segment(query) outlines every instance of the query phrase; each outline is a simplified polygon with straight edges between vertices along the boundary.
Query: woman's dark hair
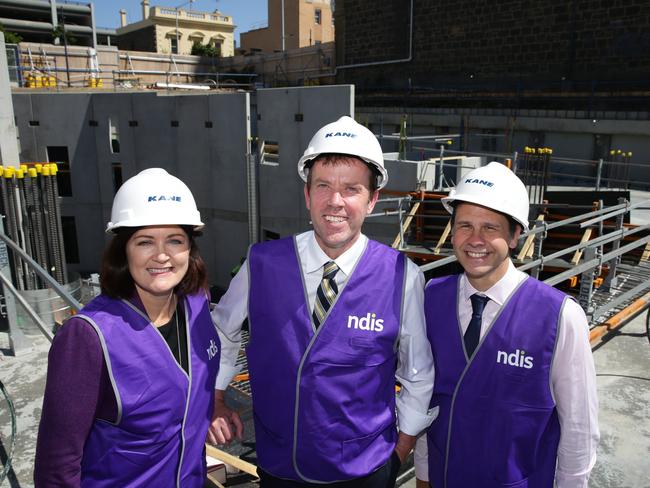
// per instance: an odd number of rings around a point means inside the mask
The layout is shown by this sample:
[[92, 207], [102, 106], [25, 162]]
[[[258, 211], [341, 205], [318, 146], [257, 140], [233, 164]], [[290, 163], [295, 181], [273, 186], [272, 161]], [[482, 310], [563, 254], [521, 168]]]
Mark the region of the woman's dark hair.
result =
[[[104, 250], [101, 263], [100, 280], [101, 292], [113, 298], [124, 299], [131, 298], [136, 292], [134, 281], [129, 271], [126, 251], [126, 247], [129, 240], [141, 227], [124, 227], [116, 230], [115, 234]], [[180, 226], [189, 238], [190, 246], [189, 260], [187, 272], [181, 281], [175, 288], [175, 293], [182, 296], [208, 290], [207, 270], [198, 248], [195, 238], [200, 234], [188, 226]]]

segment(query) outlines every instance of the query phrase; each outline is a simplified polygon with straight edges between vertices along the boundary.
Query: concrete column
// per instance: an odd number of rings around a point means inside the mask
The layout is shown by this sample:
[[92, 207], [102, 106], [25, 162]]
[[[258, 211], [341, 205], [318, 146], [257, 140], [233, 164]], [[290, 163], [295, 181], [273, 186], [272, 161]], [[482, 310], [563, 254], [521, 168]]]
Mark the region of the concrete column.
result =
[[17, 166], [19, 163], [19, 154], [17, 138], [17, 129], [15, 125], [12, 98], [9, 79], [8, 68], [8, 63], [6, 53], [6, 47], [3, 33], [0, 33], [0, 164]]
[[94, 5], [95, 4], [91, 3], [89, 4], [90, 8], [91, 17], [92, 31], [92, 44], [94, 49], [97, 49], [97, 39], [96, 26], [94, 9]]
[[146, 20], [149, 16], [149, 0], [142, 0], [141, 4], [142, 6], [142, 16], [143, 16], [142, 20]]
[[[51, 12], [51, 17], [53, 29], [55, 29], [58, 25], [58, 18], [56, 0], [50, 0]], [[57, 38], [53, 40], [55, 45], [59, 45], [60, 44], [60, 40], [57, 36]]]
[[126, 9], [120, 9], [119, 13], [120, 15], [120, 26], [123, 27], [127, 25]]

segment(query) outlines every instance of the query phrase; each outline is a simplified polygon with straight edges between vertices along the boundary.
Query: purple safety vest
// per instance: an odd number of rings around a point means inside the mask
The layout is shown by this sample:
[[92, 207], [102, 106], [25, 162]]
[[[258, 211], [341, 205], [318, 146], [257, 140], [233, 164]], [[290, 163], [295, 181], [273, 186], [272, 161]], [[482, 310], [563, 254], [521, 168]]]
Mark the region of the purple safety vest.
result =
[[117, 418], [115, 424], [102, 420], [96, 420], [85, 443], [81, 468], [81, 485], [89, 487], [163, 487], [202, 488], [206, 477], [204, 446], [206, 435], [213, 412], [214, 386], [220, 359], [220, 342], [209, 312], [208, 302], [204, 293], [185, 297], [184, 303], [186, 330], [188, 341], [189, 377], [176, 361], [165, 341], [143, 312], [127, 301], [113, 299], [100, 294], [76, 315], [86, 321], [97, 331], [117, 402]]
[[532, 278], [526, 278], [510, 296], [493, 322], [471, 358], [467, 358], [457, 313], [459, 274], [432, 280], [425, 289], [425, 311], [428, 335], [435, 361], [436, 376], [431, 406], [440, 406], [439, 415], [428, 431], [429, 477], [432, 486], [443, 488], [479, 487], [484, 488], [552, 488], [553, 484], [560, 431], [556, 408], [550, 386], [550, 374], [560, 314], [567, 295]]
[[405, 278], [405, 258], [385, 245], [370, 241], [343, 289], [320, 327], [315, 331], [304, 287], [297, 249], [291, 237], [252, 246], [248, 258], [250, 276], [249, 315], [251, 337], [247, 349], [253, 400], [257, 453], [260, 467], [276, 477], [307, 482], [333, 482], [366, 476], [388, 461], [397, 439], [395, 412], [395, 375]]

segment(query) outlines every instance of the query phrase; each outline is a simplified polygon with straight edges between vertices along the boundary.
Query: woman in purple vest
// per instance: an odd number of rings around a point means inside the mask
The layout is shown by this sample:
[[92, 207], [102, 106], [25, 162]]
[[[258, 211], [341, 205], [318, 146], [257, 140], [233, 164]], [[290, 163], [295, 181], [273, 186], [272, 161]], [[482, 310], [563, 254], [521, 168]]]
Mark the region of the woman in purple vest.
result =
[[194, 238], [203, 225], [192, 194], [183, 182], [159, 168], [150, 168], [127, 180], [116, 194], [107, 230], [113, 237], [104, 252], [101, 269], [101, 293], [58, 331], [49, 354], [48, 373], [36, 453], [35, 480], [36, 487], [202, 487], [206, 476], [204, 445], [214, 406], [214, 386], [219, 364], [220, 342], [209, 312], [206, 269]]

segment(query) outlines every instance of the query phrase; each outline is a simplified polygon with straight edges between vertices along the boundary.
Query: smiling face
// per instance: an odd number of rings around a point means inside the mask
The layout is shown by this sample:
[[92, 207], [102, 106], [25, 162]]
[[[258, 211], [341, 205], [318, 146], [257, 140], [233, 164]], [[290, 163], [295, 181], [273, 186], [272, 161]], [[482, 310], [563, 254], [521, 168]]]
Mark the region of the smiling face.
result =
[[373, 209], [378, 197], [378, 191], [370, 193], [369, 186], [370, 178], [374, 177], [370, 169], [361, 160], [346, 156], [341, 156], [325, 164], [321, 159], [316, 161], [310, 170], [309, 186], [305, 185], [304, 191], [307, 209], [309, 210], [317, 242], [321, 248], [330, 258], [335, 259], [352, 246], [359, 236], [364, 219]]
[[472, 286], [479, 291], [486, 291], [504, 276], [508, 268], [510, 250], [515, 248], [520, 234], [521, 228], [517, 226], [516, 231], [511, 235], [509, 222], [506, 216], [481, 206], [468, 203], [460, 203], [456, 206], [453, 229], [452, 242], [455, 255], [462, 266]]
[[169, 296], [187, 273], [188, 269], [190, 250], [190, 239], [180, 226], [154, 226], [141, 228], [130, 237], [126, 245], [126, 253], [128, 264], [128, 268], [138, 293], [144, 304], [149, 300]]

